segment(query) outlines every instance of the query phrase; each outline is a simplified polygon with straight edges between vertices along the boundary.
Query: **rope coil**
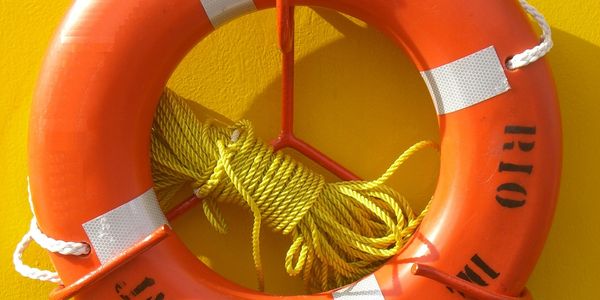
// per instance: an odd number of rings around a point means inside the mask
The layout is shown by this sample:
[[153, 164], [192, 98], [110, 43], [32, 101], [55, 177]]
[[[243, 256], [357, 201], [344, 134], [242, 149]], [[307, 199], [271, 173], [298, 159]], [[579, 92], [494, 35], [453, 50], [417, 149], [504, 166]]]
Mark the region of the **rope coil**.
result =
[[385, 184], [386, 180], [413, 154], [426, 147], [438, 147], [432, 142], [426, 141], [415, 144], [400, 156], [381, 177], [373, 181], [358, 181], [326, 183], [324, 178], [281, 152], [275, 152], [267, 145], [255, 137], [251, 125], [246, 121], [238, 122], [232, 127], [217, 126], [210, 122], [201, 124], [182, 98], [167, 89], [161, 99], [153, 128], [152, 149], [153, 174], [158, 195], [164, 210], [172, 205], [168, 200], [185, 185], [191, 185], [199, 198], [203, 199], [202, 208], [208, 220], [216, 230], [223, 233], [227, 231], [227, 225], [218, 208], [218, 203], [232, 203], [249, 207], [254, 217], [252, 232], [253, 256], [260, 289], [264, 289], [264, 279], [260, 254], [260, 228], [264, 223], [274, 231], [291, 237], [292, 242], [284, 264], [289, 275], [301, 275], [309, 291], [326, 290], [352, 282], [374, 271], [388, 259], [397, 253], [414, 232], [426, 212], [416, 216], [406, 199]]

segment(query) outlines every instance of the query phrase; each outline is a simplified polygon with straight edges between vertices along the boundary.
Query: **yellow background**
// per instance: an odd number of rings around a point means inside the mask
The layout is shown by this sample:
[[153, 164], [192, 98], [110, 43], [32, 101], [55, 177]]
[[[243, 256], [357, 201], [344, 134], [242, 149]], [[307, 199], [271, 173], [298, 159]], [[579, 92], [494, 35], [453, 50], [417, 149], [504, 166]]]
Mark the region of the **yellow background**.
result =
[[[434, 111], [423, 83], [404, 55], [381, 34], [362, 24], [330, 11], [299, 9], [297, 19], [297, 100], [296, 120], [297, 134], [365, 178], [373, 178], [383, 170], [400, 151], [419, 139], [437, 139]], [[600, 222], [598, 216], [600, 205], [597, 194], [600, 140], [597, 136], [600, 128], [600, 4], [597, 0], [532, 0], [553, 25], [556, 47], [549, 56], [559, 90], [564, 130], [564, 167], [561, 194], [555, 221], [544, 252], [528, 285], [537, 299], [596, 299], [600, 272]], [[36, 79], [48, 43], [71, 1], [0, 0], [0, 181], [2, 202], [0, 220], [0, 299], [44, 299], [53, 286], [21, 278], [12, 269], [11, 256], [14, 246], [26, 231], [31, 216], [26, 199], [27, 158], [26, 153], [27, 120]], [[178, 92], [231, 119], [247, 118], [253, 121], [262, 137], [271, 139], [277, 134], [279, 102], [279, 58], [275, 36], [275, 16], [272, 10], [246, 16], [223, 27], [197, 46], [176, 71], [169, 85]], [[242, 211], [231, 208], [226, 213], [228, 220], [241, 219], [233, 224], [231, 236], [222, 237], [209, 230], [200, 218], [188, 217], [175, 222], [175, 226], [192, 248], [212, 266], [237, 281], [249, 286], [255, 283], [251, 266], [248, 231], [251, 219]], [[392, 181], [392, 185], [407, 195], [417, 209], [421, 209], [435, 185], [437, 163], [434, 153], [425, 153], [410, 162]], [[265, 256], [274, 257], [267, 262], [267, 286], [273, 292], [295, 291], [299, 288], [284, 277], [281, 264], [285, 239], [267, 235], [267, 242], [276, 246], [264, 248]], [[50, 267], [45, 253], [33, 246], [26, 256], [27, 262], [38, 267]]]

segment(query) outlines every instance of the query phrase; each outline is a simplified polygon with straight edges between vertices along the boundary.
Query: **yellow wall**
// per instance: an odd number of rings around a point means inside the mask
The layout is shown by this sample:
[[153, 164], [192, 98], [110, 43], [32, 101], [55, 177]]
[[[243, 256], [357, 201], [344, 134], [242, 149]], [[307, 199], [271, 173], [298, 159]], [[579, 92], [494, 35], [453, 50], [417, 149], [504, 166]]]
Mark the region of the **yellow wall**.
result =
[[[360, 23], [328, 11], [301, 9], [298, 14], [297, 103], [297, 129], [301, 136], [365, 178], [374, 178], [403, 149], [418, 139], [437, 138], [434, 112], [424, 85], [405, 57], [382, 35]], [[600, 140], [596, 136], [600, 129], [600, 29], [600, 3], [596, 0], [532, 0], [553, 24], [556, 47], [550, 56], [560, 95], [564, 129], [564, 167], [561, 196], [554, 225], [542, 257], [529, 283], [529, 287], [537, 299], [594, 299], [600, 276], [600, 223], [597, 218], [600, 208], [596, 188], [600, 180], [596, 168], [600, 166], [600, 158], [596, 155]], [[70, 4], [70, 0], [0, 0], [0, 178], [2, 200], [0, 236], [0, 299], [44, 299], [53, 286], [24, 279], [14, 273], [10, 259], [14, 246], [25, 232], [31, 215], [26, 202], [26, 140], [28, 113], [37, 73], [52, 33]], [[225, 26], [196, 47], [176, 72], [169, 84], [175, 90], [232, 119], [248, 118], [255, 123], [261, 136], [267, 138], [276, 136], [279, 104], [279, 56], [275, 43], [274, 12], [269, 11], [254, 14]], [[232, 234], [239, 242], [239, 252], [219, 256], [215, 254], [223, 251], [201, 240], [227, 241], [209, 230], [193, 231], [203, 223], [186, 218], [174, 224], [199, 256], [206, 256], [212, 266], [223, 273], [234, 262], [241, 265], [236, 272], [229, 272], [233, 279], [248, 285], [254, 283], [246, 225], [251, 220], [245, 216]], [[437, 162], [433, 154], [427, 153], [417, 157], [391, 183], [404, 193], [421, 209], [434, 186]], [[267, 265], [267, 281], [273, 292], [282, 292], [277, 286], [296, 286], [283, 277], [281, 265], [275, 259]], [[26, 256], [28, 263], [42, 267], [49, 267], [46, 255], [34, 246]], [[267, 235], [268, 241], [282, 248], [286, 241]], [[265, 255], [281, 259], [280, 251], [267, 248]], [[232, 209], [227, 212], [230, 220], [243, 213]]]

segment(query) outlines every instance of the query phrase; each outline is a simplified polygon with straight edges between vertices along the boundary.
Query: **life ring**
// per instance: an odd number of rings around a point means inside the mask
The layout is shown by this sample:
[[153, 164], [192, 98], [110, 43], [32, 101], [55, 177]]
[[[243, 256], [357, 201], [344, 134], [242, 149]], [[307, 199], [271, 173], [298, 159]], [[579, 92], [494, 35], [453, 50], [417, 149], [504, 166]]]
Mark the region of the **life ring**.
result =
[[[417, 234], [398, 255], [372, 275], [351, 286], [322, 294], [286, 297], [290, 299], [358, 299], [369, 294], [374, 299], [460, 299], [462, 294], [500, 299], [527, 298], [523, 291], [548, 234], [557, 198], [561, 160], [561, 130], [555, 90], [548, 65], [542, 61], [511, 71], [504, 65], [508, 58], [540, 42], [516, 0], [470, 1], [308, 0], [291, 2], [295, 5], [322, 6], [357, 17], [383, 31], [405, 50], [423, 76], [433, 96], [438, 113], [442, 139], [440, 177], [430, 211]], [[89, 243], [93, 252], [85, 256], [50, 255], [64, 285], [75, 289], [55, 291], [59, 298], [75, 294], [82, 299], [183, 299], [277, 299], [281, 297], [246, 289], [227, 281], [202, 264], [166, 226], [167, 222], [154, 197], [148, 154], [152, 116], [163, 87], [177, 64], [196, 43], [221, 24], [249, 11], [274, 7], [275, 0], [184, 0], [178, 1], [108, 0], [76, 2], [55, 38], [42, 71], [34, 101], [30, 127], [30, 176], [34, 210], [41, 231], [56, 239]], [[457, 286], [445, 286], [444, 276], [465, 279]], [[412, 274], [426, 272], [436, 280]], [[486, 287], [473, 295], [473, 286]], [[93, 277], [94, 284], [84, 285]], [[127, 257], [128, 251], [137, 255]]]

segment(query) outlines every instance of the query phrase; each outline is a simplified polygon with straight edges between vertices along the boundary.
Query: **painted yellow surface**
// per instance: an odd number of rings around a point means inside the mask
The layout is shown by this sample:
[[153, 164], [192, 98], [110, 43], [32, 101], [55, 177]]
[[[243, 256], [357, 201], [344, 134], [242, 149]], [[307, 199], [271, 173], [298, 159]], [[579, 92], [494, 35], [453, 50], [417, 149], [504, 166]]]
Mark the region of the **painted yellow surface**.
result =
[[[297, 93], [296, 124], [298, 135], [365, 178], [374, 178], [405, 148], [419, 139], [437, 137], [434, 111], [423, 83], [404, 55], [381, 34], [361, 23], [329, 11], [300, 9], [298, 13]], [[600, 3], [596, 0], [532, 0], [553, 24], [556, 46], [549, 58], [553, 68], [560, 96], [564, 128], [564, 167], [561, 195], [555, 222], [542, 257], [528, 284], [536, 299], [596, 299], [600, 265], [600, 224], [597, 220], [600, 206], [597, 196], [600, 139], [596, 138], [600, 128], [600, 72]], [[71, 1], [0, 0], [0, 178], [2, 200], [0, 236], [0, 299], [44, 299], [53, 286], [20, 278], [12, 269], [11, 254], [15, 245], [26, 230], [31, 216], [26, 199], [26, 179], [27, 170], [26, 143], [28, 114], [37, 75], [48, 43]], [[276, 46], [274, 12], [266, 11], [247, 16], [223, 27], [203, 41], [191, 52], [172, 77], [169, 85], [178, 92], [231, 119], [247, 118], [255, 123], [260, 136], [268, 140], [277, 134], [279, 118], [279, 54]], [[249, 235], [251, 217], [242, 210], [231, 208], [226, 211], [227, 220], [231, 220], [232, 234], [223, 238], [210, 229], [202, 218], [187, 217], [175, 222], [176, 229], [203, 260], [232, 279], [248, 286], [254, 285]], [[417, 209], [422, 208], [435, 185], [437, 161], [433, 153], [425, 153], [409, 163], [392, 181], [392, 185], [406, 194]], [[300, 291], [298, 283], [285, 277], [282, 264], [287, 239], [265, 234], [264, 256], [273, 258], [266, 262], [267, 289], [277, 293]], [[33, 246], [26, 256], [27, 262], [38, 267], [51, 267], [44, 252]]]

